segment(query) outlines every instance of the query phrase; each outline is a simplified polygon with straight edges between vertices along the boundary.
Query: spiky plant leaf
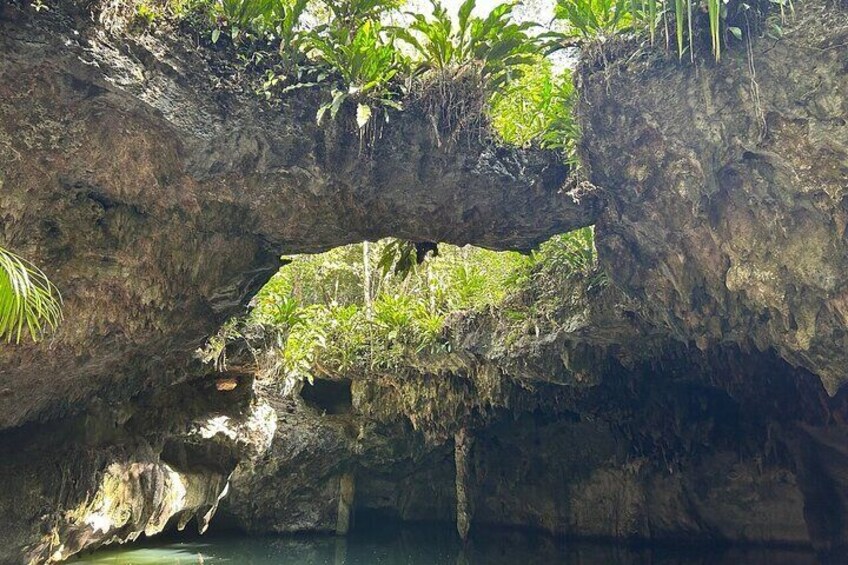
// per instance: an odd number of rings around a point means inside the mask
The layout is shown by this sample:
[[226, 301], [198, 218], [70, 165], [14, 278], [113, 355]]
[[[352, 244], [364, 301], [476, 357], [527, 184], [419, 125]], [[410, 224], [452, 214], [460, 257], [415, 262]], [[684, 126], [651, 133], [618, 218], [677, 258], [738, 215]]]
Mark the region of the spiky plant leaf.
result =
[[0, 336], [9, 342], [14, 341], [18, 344], [25, 332], [34, 340], [38, 340], [47, 329], [55, 329], [62, 318], [62, 301], [59, 291], [39, 269], [10, 251], [0, 247]]

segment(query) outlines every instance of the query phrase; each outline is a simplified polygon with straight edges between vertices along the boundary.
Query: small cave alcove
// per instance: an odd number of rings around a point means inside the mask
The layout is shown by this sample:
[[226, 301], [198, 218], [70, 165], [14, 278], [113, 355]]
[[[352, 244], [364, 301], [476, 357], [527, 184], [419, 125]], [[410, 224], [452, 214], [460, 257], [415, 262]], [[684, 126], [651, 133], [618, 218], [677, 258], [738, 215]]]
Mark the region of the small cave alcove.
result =
[[305, 383], [301, 391], [300, 396], [308, 406], [330, 415], [346, 414], [350, 412], [352, 407], [351, 381], [347, 379], [334, 380], [322, 379], [315, 379], [312, 384]]

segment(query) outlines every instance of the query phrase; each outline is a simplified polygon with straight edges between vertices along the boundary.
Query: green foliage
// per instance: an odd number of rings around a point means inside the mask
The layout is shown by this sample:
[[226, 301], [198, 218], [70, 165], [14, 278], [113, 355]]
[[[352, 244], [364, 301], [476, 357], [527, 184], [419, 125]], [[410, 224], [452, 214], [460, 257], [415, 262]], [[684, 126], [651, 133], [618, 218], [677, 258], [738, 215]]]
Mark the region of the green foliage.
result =
[[329, 16], [329, 22], [317, 26], [310, 32], [306, 50], [320, 63], [325, 64], [343, 83], [332, 88], [330, 99], [318, 109], [316, 119], [320, 123], [327, 110], [334, 119], [346, 100], [351, 99], [357, 103], [356, 122], [361, 130], [370, 122], [375, 109], [401, 108], [398, 89], [394, 83], [395, 76], [408, 70], [408, 60], [395, 48], [393, 35], [381, 24], [381, 16], [399, 6], [398, 0], [325, 0], [325, 6]]
[[514, 272], [525, 267], [529, 258], [515, 253], [497, 253], [481, 249], [440, 246], [440, 254], [419, 265], [415, 261], [408, 276], [396, 276], [390, 271], [381, 275], [378, 263], [387, 247], [399, 245], [394, 241], [382, 241], [373, 245], [367, 266], [375, 283], [367, 304], [364, 291], [365, 269], [362, 245], [344, 246], [323, 254], [294, 257], [256, 296], [245, 327], [263, 327], [261, 332], [246, 330], [244, 334], [274, 335], [263, 362], [265, 376], [280, 380], [286, 390], [319, 374], [338, 375], [346, 372], [385, 371], [415, 364], [444, 352], [442, 335], [445, 319], [453, 313], [470, 309], [479, 309], [502, 301], [510, 290]]
[[527, 32], [536, 25], [529, 23], [516, 23], [513, 19], [514, 3], [499, 4], [484, 18], [471, 16], [476, 0], [465, 0], [460, 7], [456, 24], [438, 0], [431, 0], [432, 12], [430, 19], [419, 13], [409, 13], [413, 23], [407, 28], [395, 28], [394, 33], [413, 48], [420, 56], [419, 69], [434, 69], [442, 73], [470, 64], [479, 65], [482, 80], [487, 89], [494, 91], [522, 75], [523, 65], [531, 63], [540, 49], [538, 41]]
[[[567, 22], [569, 28], [566, 34], [581, 36], [585, 38], [614, 33], [627, 28], [630, 24], [631, 11], [630, 13], [625, 0], [557, 0], [555, 11], [556, 17]], [[654, 0], [646, 0], [650, 2]]]
[[279, 0], [273, 4], [270, 18], [266, 19], [265, 24], [279, 39], [279, 54], [283, 61], [295, 61], [299, 60], [307, 33], [300, 28], [300, 23], [308, 4], [308, 0], [296, 0], [289, 2]]
[[[357, 126], [365, 128], [381, 110], [388, 120], [387, 109], [400, 110], [413, 74], [431, 71], [445, 83], [469, 75], [479, 78], [472, 89], [479, 92], [480, 100], [469, 100], [466, 107], [461, 94], [454, 100], [431, 100], [434, 112], [443, 103], [448, 121], [461, 124], [492, 109], [495, 98], [509, 89], [512, 101], [519, 102], [521, 88], [527, 89], [525, 105], [530, 113], [515, 117], [535, 123], [524, 128], [536, 129], [544, 121], [550, 126], [548, 132], [535, 131], [533, 137], [544, 146], [568, 150], [577, 131], [567, 113], [570, 109], [570, 86], [567, 79], [553, 79], [548, 63], [542, 63], [545, 73], [532, 72], [540, 65], [543, 40], [531, 33], [536, 24], [514, 22], [515, 3], [501, 3], [484, 17], [472, 16], [476, 0], [465, 0], [454, 20], [437, 0], [432, 0], [432, 14], [408, 14], [409, 26], [383, 26], [388, 14], [396, 13], [402, 2], [398, 0], [286, 0], [180, 0], [182, 18], [200, 12], [211, 22], [211, 42], [218, 43], [223, 36], [236, 46], [238, 58], [260, 70], [265, 77], [256, 91], [270, 98], [299, 88], [321, 86], [328, 94], [315, 115], [320, 124], [328, 113], [334, 119], [346, 104], [354, 103]], [[540, 86], [521, 78], [528, 72], [544, 81]], [[528, 136], [505, 134], [503, 140], [519, 139], [518, 143], [528, 143]], [[414, 59], [397, 46], [400, 41], [407, 45]], [[495, 122], [506, 126], [504, 118]]]
[[551, 278], [558, 280], [579, 278], [585, 280], [587, 288], [604, 287], [607, 283], [607, 277], [598, 267], [597, 252], [594, 243], [594, 227], [585, 227], [568, 233], [555, 236], [541, 245], [538, 250], [533, 252], [523, 271], [515, 274], [521, 286], [527, 286], [530, 280], [537, 278]]
[[[224, 32], [234, 43], [243, 40], [262, 40], [270, 42], [279, 42], [278, 53], [284, 68], [289, 69], [303, 58], [302, 51], [306, 33], [300, 24], [308, 5], [308, 0], [215, 0], [209, 8], [209, 14], [214, 24], [211, 33], [211, 41], [216, 44]], [[204, 5], [202, 0], [184, 0], [179, 17], [186, 17], [191, 12], [201, 10]]]
[[541, 246], [537, 256], [537, 261], [543, 262], [549, 267], [575, 275], [590, 275], [597, 263], [597, 255], [594, 244], [594, 232], [592, 227], [585, 227], [566, 234], [555, 236]]
[[513, 85], [496, 94], [492, 98], [490, 114], [494, 128], [506, 142], [521, 146], [537, 143], [543, 148], [561, 150], [571, 164], [576, 164], [575, 146], [579, 136], [579, 129], [573, 114], [575, 95], [570, 71], [564, 71], [558, 75], [554, 74], [550, 62], [540, 56], [535, 64], [527, 66], [524, 76]]
[[[742, 23], [746, 29], [751, 29], [747, 13], [753, 9], [764, 15], [774, 6], [779, 7], [781, 24], [785, 19], [788, 12], [792, 12], [791, 0], [565, 0], [557, 0], [556, 17], [565, 22], [567, 29], [559, 38], [578, 37], [583, 39], [607, 35], [630, 29], [645, 31], [653, 44], [658, 34], [658, 29], [663, 29], [670, 42], [673, 38], [680, 59], [688, 51], [691, 59], [695, 61], [695, 38], [702, 28], [708, 34], [713, 58], [717, 62], [721, 60], [722, 45], [732, 38], [739, 40], [743, 38]], [[701, 17], [702, 11], [706, 16], [706, 22]], [[781, 29], [779, 24], [771, 26]]]
[[323, 116], [329, 109], [331, 117], [335, 117], [345, 100], [352, 98], [358, 101], [357, 122], [361, 129], [367, 124], [372, 114], [371, 104], [401, 109], [389, 85], [398, 72], [405, 68], [406, 62], [391, 42], [384, 39], [381, 24], [377, 21], [367, 20], [356, 26], [322, 26], [310, 35], [309, 44], [319, 58], [339, 75], [344, 83], [344, 89], [333, 89], [331, 100], [320, 107], [317, 114], [317, 122], [321, 122]]
[[[260, 376], [279, 383], [285, 393], [318, 376], [333, 378], [404, 370], [417, 367], [434, 367], [449, 361], [450, 346], [444, 331], [446, 320], [459, 312], [478, 311], [503, 303], [511, 296], [522, 295], [538, 284], [552, 289], [550, 300], [557, 301], [557, 284], [566, 279], [582, 280], [588, 288], [605, 286], [606, 280], [598, 269], [591, 227], [552, 238], [529, 256], [511, 252], [499, 253], [477, 248], [440, 245], [438, 254], [419, 264], [416, 260], [406, 275], [397, 277], [390, 268], [380, 274], [378, 262], [387, 247], [403, 247], [395, 241], [386, 240], [369, 245], [368, 262], [363, 261], [363, 244], [345, 246], [317, 255], [294, 256], [255, 297], [248, 317], [226, 324], [201, 353], [202, 359], [224, 367], [227, 341], [258, 338], [259, 350], [255, 352], [260, 364]], [[536, 315], [532, 308], [512, 313], [520, 325]], [[363, 289], [366, 278], [373, 283], [367, 294]]]
[[38, 340], [46, 329], [55, 329], [62, 318], [61, 297], [58, 290], [40, 270], [8, 250], [0, 248], [0, 336], [8, 341], [20, 342], [23, 333], [27, 331], [33, 340]]
[[[273, 3], [277, 0], [220, 0], [214, 5], [218, 8], [217, 12], [222, 16], [224, 24], [233, 40], [237, 40], [241, 32], [245, 30], [258, 29], [266, 18], [270, 16]], [[217, 42], [221, 29], [215, 29], [212, 35], [212, 41]]]
[[403, 2], [399, 0], [324, 0], [324, 4], [329, 12], [331, 26], [352, 32], [366, 21], [379, 22], [381, 17], [391, 11], [398, 9]]
[[405, 277], [413, 271], [418, 263], [416, 246], [415, 242], [398, 239], [394, 239], [389, 241], [382, 249], [377, 266], [384, 277], [392, 273], [397, 276]]

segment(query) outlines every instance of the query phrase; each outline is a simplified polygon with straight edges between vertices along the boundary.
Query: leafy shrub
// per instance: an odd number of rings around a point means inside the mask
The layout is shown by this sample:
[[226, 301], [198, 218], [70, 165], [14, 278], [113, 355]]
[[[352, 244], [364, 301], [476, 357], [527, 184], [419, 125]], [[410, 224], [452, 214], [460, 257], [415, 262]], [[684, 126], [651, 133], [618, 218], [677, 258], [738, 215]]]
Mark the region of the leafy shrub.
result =
[[507, 143], [522, 146], [537, 142], [543, 148], [560, 150], [565, 154], [569, 162], [576, 163], [575, 148], [579, 135], [579, 129], [573, 115], [575, 95], [570, 72], [566, 70], [558, 75], [554, 74], [550, 62], [540, 56], [535, 64], [527, 66], [524, 76], [513, 85], [493, 95], [490, 112], [493, 127]]
[[345, 100], [353, 98], [359, 101], [357, 109], [357, 123], [361, 129], [367, 124], [372, 114], [372, 104], [400, 109], [400, 103], [395, 100], [395, 95], [389, 87], [391, 81], [405, 66], [406, 62], [391, 42], [384, 39], [381, 23], [367, 19], [353, 29], [343, 26], [325, 26], [315, 30], [310, 36], [309, 44], [321, 60], [338, 73], [346, 87], [333, 90], [331, 100], [319, 108], [317, 116], [318, 123], [329, 109], [331, 117], [335, 117]]
[[592, 227], [585, 227], [573, 231], [566, 234], [555, 236], [541, 246], [538, 254], [540, 260], [550, 267], [559, 269], [575, 275], [589, 275], [597, 264], [597, 255], [594, 244], [594, 231]]
[[[270, 17], [273, 0], [220, 0], [215, 4], [216, 12], [221, 16], [224, 26], [228, 31], [231, 38], [236, 40], [241, 32], [258, 26], [257, 23]], [[217, 42], [221, 32], [219, 27], [212, 33], [212, 41]]]

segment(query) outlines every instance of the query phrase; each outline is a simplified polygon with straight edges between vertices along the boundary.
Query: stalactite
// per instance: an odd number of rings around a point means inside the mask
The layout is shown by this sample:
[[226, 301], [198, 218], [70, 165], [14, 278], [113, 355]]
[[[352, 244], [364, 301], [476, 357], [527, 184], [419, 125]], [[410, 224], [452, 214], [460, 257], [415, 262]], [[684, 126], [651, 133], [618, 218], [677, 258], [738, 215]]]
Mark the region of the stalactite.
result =
[[455, 458], [456, 474], [455, 478], [457, 531], [463, 541], [467, 540], [473, 512], [470, 490], [470, 467], [469, 458], [471, 449], [473, 445], [473, 438], [467, 428], [462, 428], [454, 435], [455, 447]]
[[344, 474], [340, 477], [339, 488], [339, 497], [336, 530], [336, 535], [345, 535], [349, 532], [351, 514], [353, 506], [355, 494], [355, 484], [354, 475], [349, 472]]

